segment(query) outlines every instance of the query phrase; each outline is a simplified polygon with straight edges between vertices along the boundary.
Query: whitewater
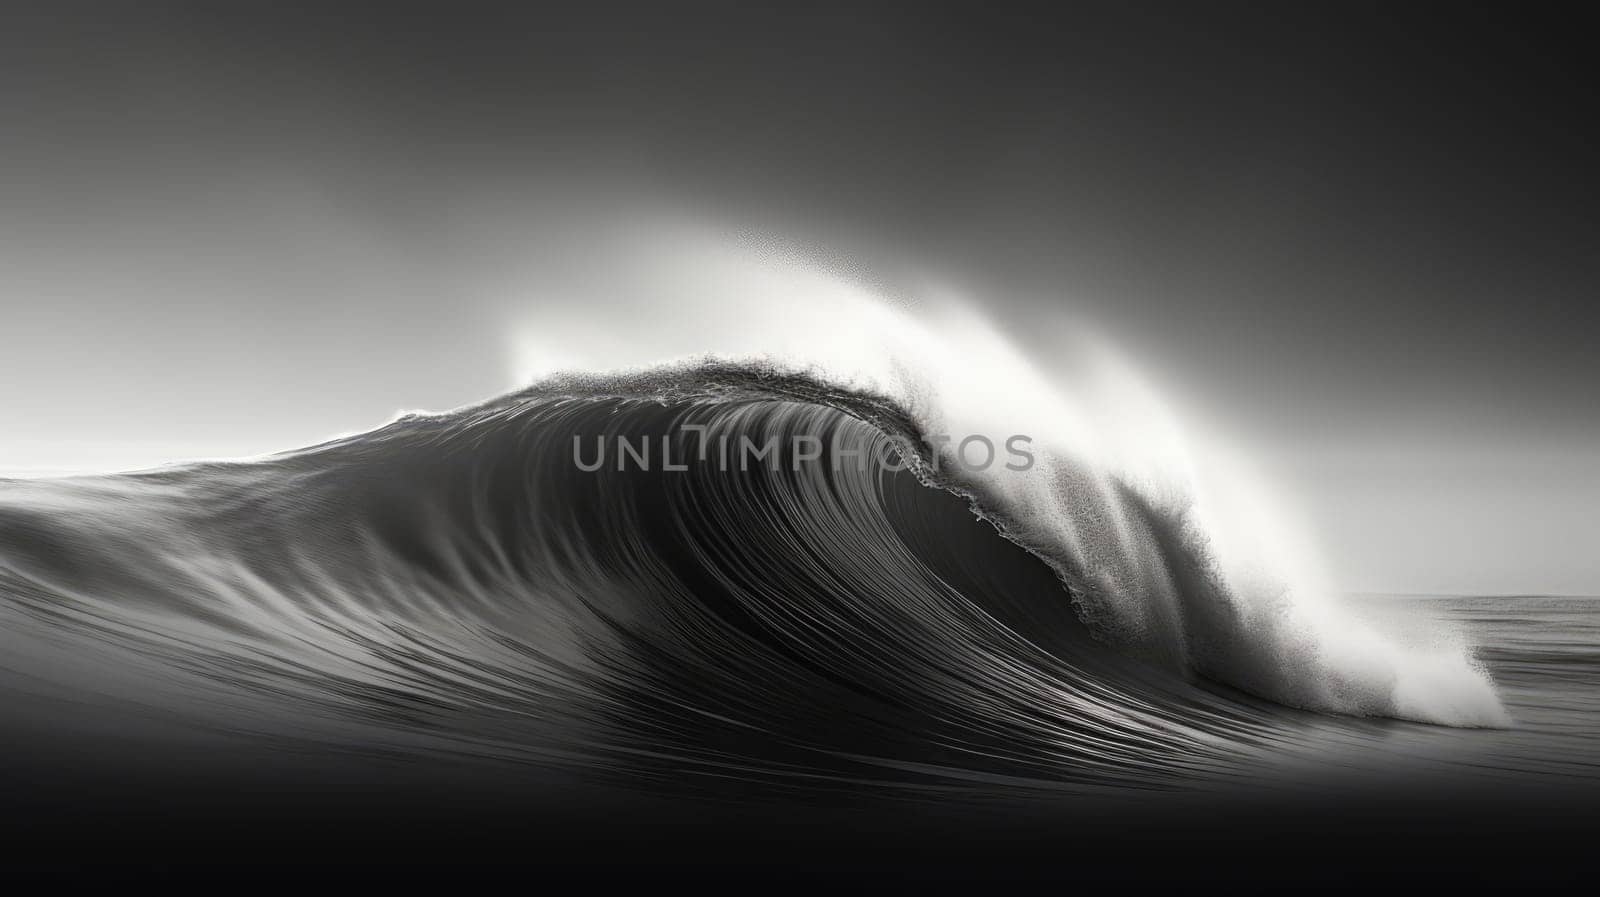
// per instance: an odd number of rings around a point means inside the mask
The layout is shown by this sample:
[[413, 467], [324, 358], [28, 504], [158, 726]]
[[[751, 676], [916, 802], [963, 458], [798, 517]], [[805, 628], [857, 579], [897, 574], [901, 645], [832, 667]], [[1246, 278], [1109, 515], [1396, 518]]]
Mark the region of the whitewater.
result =
[[938, 290], [916, 300], [889, 301], [789, 247], [675, 226], [615, 238], [610, 251], [626, 261], [599, 278], [587, 267], [542, 287], [584, 309], [583, 322], [532, 314], [518, 326], [518, 375], [535, 378], [558, 371], [639, 371], [714, 360], [799, 373], [830, 386], [885, 397], [924, 434], [985, 434], [996, 443], [1024, 433], [1042, 449], [1038, 466], [1018, 472], [999, 464], [955, 482], [937, 477], [930, 468], [963, 466], [954, 448], [918, 466], [923, 476], [970, 498], [1005, 534], [1051, 564], [1066, 580], [1080, 613], [1101, 637], [1132, 652], [1205, 675], [1293, 707], [1348, 714], [1390, 716], [1455, 726], [1504, 726], [1511, 723], [1486, 675], [1457, 634], [1441, 624], [1422, 644], [1400, 641], [1343, 608], [1312, 546], [1251, 472], [1247, 455], [1231, 452], [1226, 466], [1197, 464], [1182, 424], [1128, 360], [1095, 333], [1069, 334], [1059, 350], [1071, 374], [1052, 377], [965, 302]]

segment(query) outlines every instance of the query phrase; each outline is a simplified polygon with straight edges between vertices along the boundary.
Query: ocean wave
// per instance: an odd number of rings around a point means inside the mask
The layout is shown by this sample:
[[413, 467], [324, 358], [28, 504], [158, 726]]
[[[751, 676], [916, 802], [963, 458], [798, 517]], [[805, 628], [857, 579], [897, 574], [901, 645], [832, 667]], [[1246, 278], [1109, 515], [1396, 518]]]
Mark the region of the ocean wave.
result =
[[[374, 752], [517, 764], [636, 783], [735, 781], [810, 788], [1170, 787], [1234, 767], [1282, 714], [1251, 695], [1303, 708], [1481, 724], [1487, 683], [1453, 653], [1420, 697], [1398, 668], [1336, 668], [1327, 645], [1288, 639], [1237, 601], [1181, 507], [1163, 506], [1130, 484], [1085, 493], [1086, 472], [1047, 452], [1031, 475], [1053, 502], [937, 460], [925, 423], [904, 403], [802, 373], [752, 365], [703, 363], [623, 376], [558, 378], [481, 405], [447, 414], [406, 416], [372, 432], [253, 462], [193, 464], [134, 474], [6, 483], [0, 491], [0, 601], [10, 690], [129, 712], [173, 732], [225, 732], [296, 749]], [[667, 449], [671, 467], [624, 458], [584, 471], [574, 448], [607, 438]], [[698, 454], [729, 437], [780, 446], [764, 463], [734, 466]], [[858, 466], [812, 463], [790, 449], [803, 436], [871, 460]]]

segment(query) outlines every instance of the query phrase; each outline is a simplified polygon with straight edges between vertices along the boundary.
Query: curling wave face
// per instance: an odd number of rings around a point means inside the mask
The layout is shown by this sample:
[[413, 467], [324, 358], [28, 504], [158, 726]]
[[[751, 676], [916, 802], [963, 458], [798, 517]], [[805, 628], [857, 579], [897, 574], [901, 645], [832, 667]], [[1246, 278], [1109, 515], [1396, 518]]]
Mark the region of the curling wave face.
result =
[[[560, 235], [531, 277], [534, 316], [517, 329], [518, 384], [535, 384], [466, 410], [402, 416], [381, 428], [283, 455], [107, 476], [0, 482], [0, 681], [13, 711], [5, 723], [37, 758], [72, 752], [91, 733], [154, 746], [158, 766], [174, 742], [226, 746], [183, 755], [238, 765], [357, 755], [530, 771], [541, 781], [707, 788], [719, 783], [818, 792], [877, 786], [918, 792], [1165, 788], [1252, 779], [1296, 744], [1320, 756], [1327, 744], [1297, 736], [1312, 711], [1473, 727], [1508, 723], [1491, 681], [1457, 639], [1408, 644], [1343, 610], [1251, 487], [1194, 462], [1183, 437], [1137, 376], [1092, 341], [1062, 342], [1048, 374], [961, 303], [900, 309], [806, 261], [668, 224], [604, 245], [561, 215]], [[1007, 450], [1024, 435], [1029, 463], [969, 467], [944, 438], [973, 435]], [[731, 465], [699, 449], [743, 440], [779, 448], [770, 461]], [[800, 438], [867, 461], [841, 465], [800, 458]], [[657, 453], [653, 465], [618, 456], [622, 442]], [[590, 450], [610, 439], [614, 451], [596, 466]]]
[[[1361, 630], [1363, 666], [1339, 667], [1339, 648], [1287, 636], [1283, 614], [1263, 621], [1232, 590], [1182, 506], [1164, 505], [1126, 482], [1108, 490], [1066, 458], [1042, 453], [1033, 492], [934, 462], [924, 421], [904, 403], [802, 374], [741, 365], [703, 364], [626, 377], [556, 379], [468, 410], [405, 417], [372, 432], [256, 462], [199, 464], [145, 473], [4, 484], [0, 492], [0, 610], [9, 690], [83, 707], [117, 707], [163, 730], [230, 733], [291, 748], [460, 758], [659, 786], [731, 781], [809, 788], [1168, 787], [1242, 773], [1241, 757], [1270, 748], [1288, 717], [1255, 696], [1309, 709], [1431, 718], [1419, 688], [1467, 698], [1436, 701], [1437, 722], [1496, 723], [1493, 690], [1459, 652], [1430, 661], [1436, 680], [1408, 681]], [[580, 468], [574, 444], [617, 437], [667, 448], [677, 465], [644, 465], [614, 456], [593, 471]], [[697, 450], [728, 437], [781, 447], [767, 463], [725, 466]], [[865, 465], [810, 463], [789, 452], [798, 435], [851, 450]]]

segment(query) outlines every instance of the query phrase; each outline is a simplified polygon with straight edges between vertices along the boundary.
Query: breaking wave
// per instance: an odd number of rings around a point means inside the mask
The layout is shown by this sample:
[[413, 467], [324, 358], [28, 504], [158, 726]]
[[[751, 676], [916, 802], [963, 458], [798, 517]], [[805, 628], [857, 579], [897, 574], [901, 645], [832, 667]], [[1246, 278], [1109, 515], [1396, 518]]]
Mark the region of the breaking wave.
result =
[[[663, 262], [602, 286], [611, 298], [678, 284], [677, 328], [651, 327], [627, 301], [564, 323], [546, 316], [522, 334], [519, 349], [536, 383], [476, 406], [440, 414], [406, 414], [378, 429], [280, 455], [102, 476], [0, 481], [0, 636], [6, 690], [46, 721], [128, 718], [160, 738], [238, 737], [293, 753], [351, 753], [492, 763], [660, 787], [735, 781], [784, 788], [1163, 788], [1260, 769], [1240, 759], [1276, 749], [1301, 711], [1469, 726], [1508, 724], [1491, 682], [1458, 640], [1411, 644], [1344, 610], [1256, 500], [1262, 492], [1195, 465], [1168, 417], [1128, 373], [1080, 344], [1062, 357], [1092, 362], [1077, 381], [1047, 375], [972, 314], [898, 310], [808, 266], [696, 245], [669, 246]], [[958, 441], [976, 433], [998, 445], [1025, 436], [1028, 464], [965, 465]], [[705, 448], [743, 442], [779, 448], [756, 464], [731, 464]], [[867, 462], [819, 463], [793, 448], [805, 441]], [[658, 454], [593, 458], [607, 443]], [[556, 368], [624, 373], [552, 374]]]

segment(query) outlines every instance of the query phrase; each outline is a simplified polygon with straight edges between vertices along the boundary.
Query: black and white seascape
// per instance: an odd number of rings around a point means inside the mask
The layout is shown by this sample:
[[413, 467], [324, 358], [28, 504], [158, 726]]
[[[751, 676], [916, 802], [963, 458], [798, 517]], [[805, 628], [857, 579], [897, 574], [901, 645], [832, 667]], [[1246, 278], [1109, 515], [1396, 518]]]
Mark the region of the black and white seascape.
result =
[[236, 863], [292, 878], [324, 865], [376, 878], [500, 879], [527, 864], [579, 878], [1251, 881], [1346, 888], [1371, 879], [1525, 883], [1575, 875], [1600, 792], [1600, 576], [1592, 553], [1600, 485], [1585, 296], [1595, 285], [1592, 190], [1579, 140], [1542, 114], [1582, 103], [1549, 34], [1526, 66], [1484, 53], [1496, 29], [1419, 36], [1398, 21], [1302, 23], [1082, 10], [1074, 26], [897, 10], [781, 15], [359, 9], [228, 12], [178, 4], [141, 11], [27, 9], [1, 44], [0, 95], [15, 101], [0, 167], [0, 423], [0, 782], [16, 869], [175, 875]]

